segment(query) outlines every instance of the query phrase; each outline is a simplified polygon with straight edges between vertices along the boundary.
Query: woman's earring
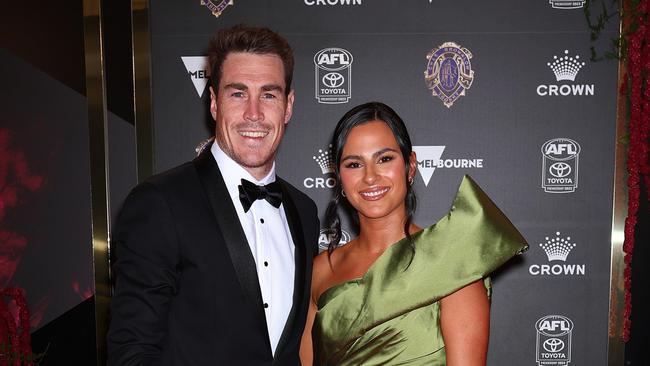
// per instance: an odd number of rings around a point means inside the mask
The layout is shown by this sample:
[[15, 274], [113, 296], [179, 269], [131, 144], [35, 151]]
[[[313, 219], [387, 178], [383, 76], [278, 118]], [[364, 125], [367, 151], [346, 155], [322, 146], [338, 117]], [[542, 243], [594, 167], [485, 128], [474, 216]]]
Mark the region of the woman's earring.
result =
[[344, 197], [346, 197], [345, 191], [343, 190], [341, 190], [341, 195]]
[[412, 186], [414, 182], [414, 178], [413, 177], [409, 177], [408, 182], [410, 183], [408, 184]]

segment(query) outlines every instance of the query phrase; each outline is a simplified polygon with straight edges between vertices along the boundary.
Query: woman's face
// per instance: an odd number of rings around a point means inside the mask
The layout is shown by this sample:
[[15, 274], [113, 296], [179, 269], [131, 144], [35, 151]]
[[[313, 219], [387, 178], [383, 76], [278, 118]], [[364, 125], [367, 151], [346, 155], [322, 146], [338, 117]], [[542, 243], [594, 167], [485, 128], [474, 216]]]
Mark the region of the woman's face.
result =
[[[342, 187], [348, 200], [362, 218], [379, 219], [394, 215], [405, 216], [405, 198], [407, 190], [406, 175], [404, 160], [398, 144], [390, 128], [382, 121], [375, 120], [355, 127], [350, 131], [343, 149], [339, 168]], [[412, 178], [416, 167], [415, 153], [409, 158], [410, 170], [409, 182]]]

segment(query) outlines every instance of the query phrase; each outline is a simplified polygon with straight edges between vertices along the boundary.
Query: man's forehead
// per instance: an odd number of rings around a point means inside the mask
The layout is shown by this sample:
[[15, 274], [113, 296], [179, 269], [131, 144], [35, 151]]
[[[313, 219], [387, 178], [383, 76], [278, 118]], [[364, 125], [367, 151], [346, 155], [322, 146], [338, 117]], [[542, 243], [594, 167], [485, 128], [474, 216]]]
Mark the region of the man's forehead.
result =
[[274, 54], [259, 54], [239, 52], [233, 52], [227, 56], [222, 66], [221, 74], [221, 88], [231, 84], [242, 84], [250, 87], [273, 86], [280, 86], [283, 90], [285, 86], [284, 73], [284, 66], [280, 57]]

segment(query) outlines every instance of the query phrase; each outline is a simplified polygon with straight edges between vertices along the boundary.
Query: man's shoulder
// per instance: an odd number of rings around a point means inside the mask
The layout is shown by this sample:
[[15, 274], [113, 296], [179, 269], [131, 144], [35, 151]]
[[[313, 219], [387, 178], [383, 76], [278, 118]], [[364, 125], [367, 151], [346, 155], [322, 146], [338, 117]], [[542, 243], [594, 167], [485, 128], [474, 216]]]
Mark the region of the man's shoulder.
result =
[[190, 161], [158, 173], [147, 178], [144, 182], [157, 186], [165, 186], [171, 184], [175, 182], [186, 180], [191, 177], [196, 175], [195, 172], [195, 168], [193, 162]]
[[137, 185], [132, 192], [143, 191], [155, 191], [167, 197], [176, 195], [182, 192], [188, 192], [195, 191], [196, 186], [199, 181], [194, 163], [190, 161], [153, 175], [149, 177]]

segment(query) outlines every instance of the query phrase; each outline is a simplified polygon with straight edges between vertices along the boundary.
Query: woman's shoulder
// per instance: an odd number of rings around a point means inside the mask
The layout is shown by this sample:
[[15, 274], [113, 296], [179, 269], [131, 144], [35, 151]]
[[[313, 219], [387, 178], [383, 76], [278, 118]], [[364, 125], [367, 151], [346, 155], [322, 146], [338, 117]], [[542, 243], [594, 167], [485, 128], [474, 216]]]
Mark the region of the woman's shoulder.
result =
[[316, 300], [323, 291], [330, 287], [336, 281], [335, 276], [335, 269], [341, 265], [342, 261], [345, 260], [348, 242], [346, 246], [339, 247], [330, 253], [327, 250], [323, 251], [314, 257], [312, 275], [312, 294]]

